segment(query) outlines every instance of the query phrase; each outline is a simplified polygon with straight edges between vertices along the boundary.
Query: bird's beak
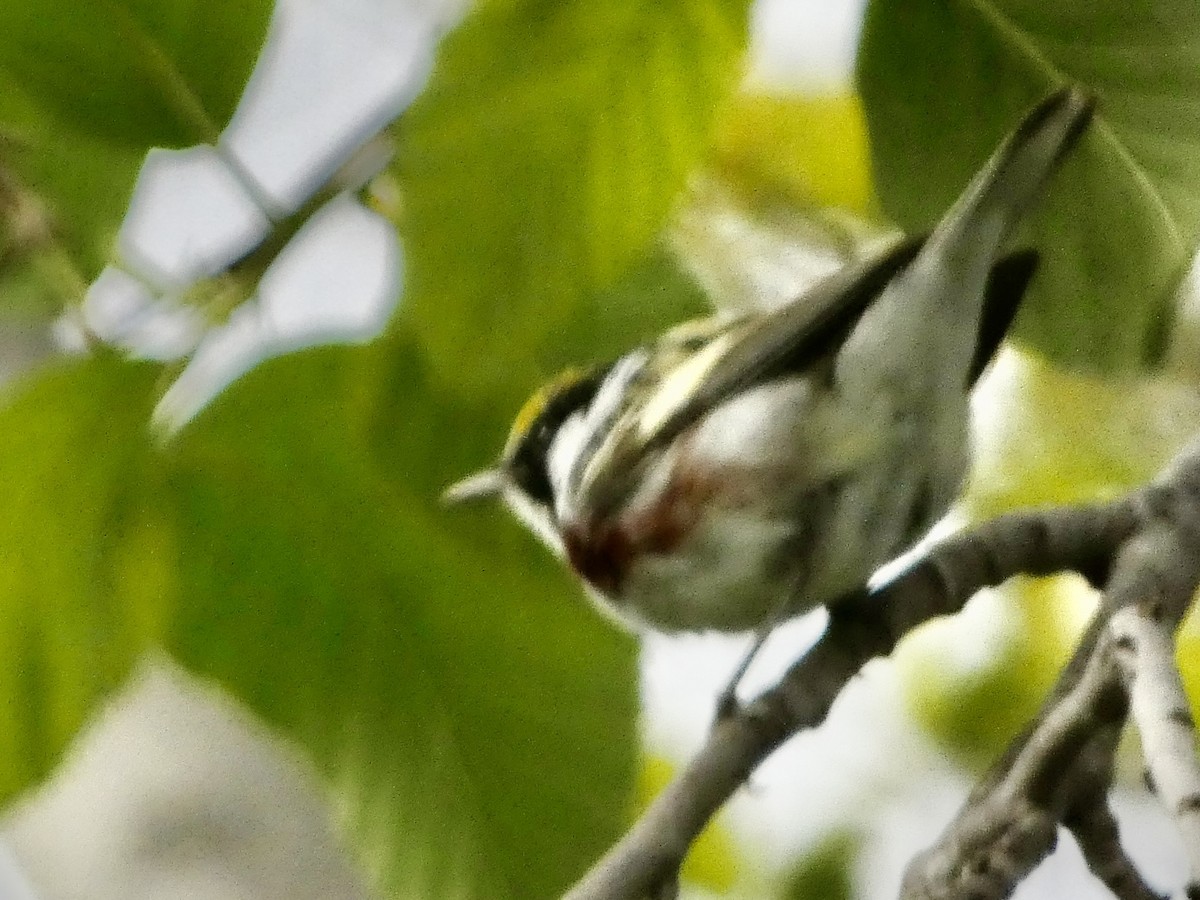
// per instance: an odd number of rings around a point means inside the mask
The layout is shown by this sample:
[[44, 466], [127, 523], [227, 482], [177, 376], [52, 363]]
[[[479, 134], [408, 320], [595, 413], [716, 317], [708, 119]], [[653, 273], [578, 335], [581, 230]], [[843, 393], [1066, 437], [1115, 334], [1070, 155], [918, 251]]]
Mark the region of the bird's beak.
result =
[[446, 489], [441, 496], [441, 502], [448, 506], [498, 496], [501, 492], [504, 485], [503, 475], [500, 469], [493, 468], [475, 473], [457, 482]]

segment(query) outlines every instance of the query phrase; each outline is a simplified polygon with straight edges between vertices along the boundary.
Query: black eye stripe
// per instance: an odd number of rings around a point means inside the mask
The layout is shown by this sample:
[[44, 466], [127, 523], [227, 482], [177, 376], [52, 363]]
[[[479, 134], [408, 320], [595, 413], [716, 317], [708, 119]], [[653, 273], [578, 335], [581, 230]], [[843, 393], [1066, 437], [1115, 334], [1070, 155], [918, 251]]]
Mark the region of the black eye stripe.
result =
[[507, 464], [508, 471], [515, 483], [535, 501], [549, 507], [553, 507], [553, 490], [550, 483], [547, 462], [548, 453], [559, 428], [573, 413], [591, 402], [612, 365], [597, 369], [583, 378], [566, 386], [548, 400], [513, 451]]

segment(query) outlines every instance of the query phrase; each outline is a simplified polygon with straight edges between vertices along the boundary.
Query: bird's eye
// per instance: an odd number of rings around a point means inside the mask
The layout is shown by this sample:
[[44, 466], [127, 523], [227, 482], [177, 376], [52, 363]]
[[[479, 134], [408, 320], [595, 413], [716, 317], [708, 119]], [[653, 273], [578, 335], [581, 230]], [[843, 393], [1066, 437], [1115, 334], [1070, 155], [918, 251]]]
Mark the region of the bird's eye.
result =
[[520, 454], [510, 465], [509, 469], [514, 482], [533, 500], [548, 507], [553, 505], [553, 492], [546, 469], [544, 461], [534, 460], [529, 454]]
[[505, 452], [509, 474], [515, 484], [534, 501], [552, 509], [554, 505], [554, 493], [548, 470], [548, 456], [558, 430], [574, 411], [586, 406], [595, 395], [611, 366], [603, 366], [584, 373], [574, 370], [562, 376], [534, 395], [518, 415]]

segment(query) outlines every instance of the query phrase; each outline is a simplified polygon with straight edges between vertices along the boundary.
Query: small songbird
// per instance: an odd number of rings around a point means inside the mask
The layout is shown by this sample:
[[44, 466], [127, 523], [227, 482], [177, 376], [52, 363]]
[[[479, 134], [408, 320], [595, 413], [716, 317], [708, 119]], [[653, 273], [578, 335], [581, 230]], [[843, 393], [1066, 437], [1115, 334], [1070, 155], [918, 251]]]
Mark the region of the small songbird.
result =
[[1032, 250], [1002, 255], [1006, 241], [1090, 121], [1094, 101], [1078, 88], [1067, 88], [1038, 104], [998, 149], [928, 236], [901, 241], [820, 281], [793, 301], [769, 312], [685, 323], [607, 365], [566, 373], [535, 393], [518, 415], [498, 465], [447, 490], [449, 502], [495, 494], [579, 575], [600, 607], [627, 623], [670, 631], [764, 631], [784, 619], [858, 590], [877, 569], [917, 542], [958, 496], [968, 466], [968, 394], [1006, 333], [1038, 262]]

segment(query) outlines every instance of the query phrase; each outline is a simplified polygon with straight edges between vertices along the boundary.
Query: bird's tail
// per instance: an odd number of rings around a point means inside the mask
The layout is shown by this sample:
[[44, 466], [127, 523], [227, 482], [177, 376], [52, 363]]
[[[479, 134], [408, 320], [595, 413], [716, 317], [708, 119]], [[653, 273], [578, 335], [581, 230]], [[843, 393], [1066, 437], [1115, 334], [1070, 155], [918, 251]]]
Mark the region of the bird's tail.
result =
[[990, 247], [994, 254], [1015, 229], [1020, 220], [1037, 199], [1047, 181], [1087, 128], [1094, 110], [1094, 97], [1077, 87], [1068, 87], [1053, 94], [1033, 108], [1017, 128], [999, 147], [988, 162], [975, 176], [930, 236], [927, 246], [934, 254], [955, 260], [973, 256]]

